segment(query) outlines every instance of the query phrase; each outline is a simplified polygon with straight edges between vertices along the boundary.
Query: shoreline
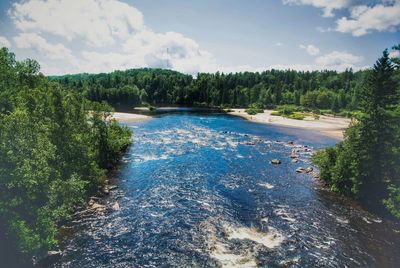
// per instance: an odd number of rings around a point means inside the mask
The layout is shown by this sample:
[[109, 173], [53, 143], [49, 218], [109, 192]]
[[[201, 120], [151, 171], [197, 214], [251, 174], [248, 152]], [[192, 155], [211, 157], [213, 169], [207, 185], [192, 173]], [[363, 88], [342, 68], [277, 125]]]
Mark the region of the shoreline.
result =
[[120, 123], [129, 123], [143, 121], [147, 120], [152, 118], [152, 116], [142, 114], [134, 113], [116, 112], [112, 112], [111, 118], [116, 120]]
[[307, 117], [303, 120], [299, 120], [287, 118], [280, 116], [270, 115], [274, 110], [264, 110], [264, 113], [260, 113], [255, 115], [250, 115], [245, 112], [245, 109], [233, 109], [232, 108], [233, 112], [228, 112], [227, 114], [240, 117], [253, 122], [264, 124], [302, 129], [317, 132], [323, 135], [336, 139], [343, 140], [343, 131], [348, 128], [348, 127], [352, 119], [341, 117], [334, 117], [322, 115], [321, 114], [320, 119], [315, 119], [312, 117]]
[[[321, 115], [319, 120], [308, 116], [303, 120], [299, 120], [287, 118], [280, 116], [270, 115], [274, 110], [264, 110], [264, 113], [260, 113], [255, 115], [250, 115], [245, 112], [245, 109], [233, 109], [233, 112], [226, 112], [227, 115], [237, 116], [250, 121], [263, 124], [306, 130], [318, 133], [328, 137], [334, 138], [339, 140], [343, 140], [343, 132], [349, 125], [352, 119], [341, 117], [336, 117]], [[130, 123], [144, 121], [152, 118], [154, 116], [136, 113], [118, 112], [113, 112], [111, 117], [121, 123]]]

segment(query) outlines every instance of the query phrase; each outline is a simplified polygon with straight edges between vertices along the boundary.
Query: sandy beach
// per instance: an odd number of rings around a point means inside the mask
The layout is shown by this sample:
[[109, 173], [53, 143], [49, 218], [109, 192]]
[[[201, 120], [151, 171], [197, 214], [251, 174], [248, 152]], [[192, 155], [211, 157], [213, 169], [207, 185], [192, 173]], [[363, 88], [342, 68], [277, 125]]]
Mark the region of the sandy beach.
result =
[[[250, 115], [245, 112], [245, 109], [233, 109], [233, 112], [229, 112], [228, 114], [241, 117], [248, 120], [259, 123], [305, 129], [319, 132], [324, 135], [339, 139], [343, 139], [343, 132], [348, 126], [351, 121], [349, 118], [327, 116], [321, 115], [319, 120], [309, 116], [302, 120], [291, 119], [280, 116], [270, 115], [274, 110], [264, 110], [264, 113], [260, 113], [255, 115]], [[147, 115], [130, 113], [114, 112], [112, 116], [118, 121], [122, 123], [128, 123], [146, 120], [150, 119], [152, 117]]]
[[330, 137], [339, 139], [343, 139], [343, 131], [347, 128], [351, 121], [351, 119], [342, 117], [337, 117], [327, 116], [321, 115], [319, 120], [312, 117], [307, 117], [303, 120], [298, 120], [286, 118], [281, 116], [275, 116], [270, 114], [274, 111], [272, 110], [264, 110], [264, 113], [260, 113], [255, 115], [250, 115], [245, 112], [245, 109], [233, 109], [233, 112], [229, 112], [228, 114], [239, 116], [246, 119], [254, 122], [282, 126], [292, 127], [306, 129], [319, 132]]
[[112, 117], [118, 121], [119, 122], [124, 123], [128, 123], [140, 121], [147, 120], [151, 118], [151, 116], [144, 115], [140, 114], [126, 113], [118, 112], [114, 112], [113, 114], [112, 112]]

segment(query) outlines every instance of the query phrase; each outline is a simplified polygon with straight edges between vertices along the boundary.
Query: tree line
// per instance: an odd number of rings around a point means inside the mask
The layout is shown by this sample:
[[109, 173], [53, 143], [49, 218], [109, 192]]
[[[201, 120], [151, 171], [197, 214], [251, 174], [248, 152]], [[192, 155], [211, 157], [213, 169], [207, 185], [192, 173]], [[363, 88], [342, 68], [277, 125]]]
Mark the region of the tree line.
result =
[[5, 266], [8, 259], [18, 261], [13, 253], [19, 252], [24, 257], [42, 253], [56, 246], [60, 223], [69, 217], [76, 207], [82, 205], [86, 198], [105, 182], [107, 170], [116, 164], [120, 155], [131, 142], [131, 130], [127, 127], [122, 127], [109, 117], [110, 105], [90, 102], [81, 94], [64, 88], [58, 83], [51, 81], [40, 73], [39, 64], [33, 60], [16, 61], [14, 54], [3, 47], [0, 51], [0, 230], [0, 238], [2, 261]]
[[174, 104], [179, 105], [198, 106], [247, 107], [254, 104], [267, 108], [271, 108], [277, 105], [289, 104], [302, 106], [309, 109], [355, 110], [359, 108], [359, 102], [361, 91], [366, 77], [370, 74], [370, 70], [356, 71], [349, 69], [341, 73], [334, 71], [319, 71], [305, 72], [290, 70], [269, 70], [262, 72], [247, 72], [226, 74], [217, 72], [213, 74], [199, 73], [196, 77], [169, 70], [143, 68], [97, 74], [80, 74], [49, 77], [52, 80], [57, 81], [64, 86], [84, 93], [87, 98], [94, 101], [106, 101], [114, 105], [122, 104], [137, 105], [147, 102], [153, 105]]

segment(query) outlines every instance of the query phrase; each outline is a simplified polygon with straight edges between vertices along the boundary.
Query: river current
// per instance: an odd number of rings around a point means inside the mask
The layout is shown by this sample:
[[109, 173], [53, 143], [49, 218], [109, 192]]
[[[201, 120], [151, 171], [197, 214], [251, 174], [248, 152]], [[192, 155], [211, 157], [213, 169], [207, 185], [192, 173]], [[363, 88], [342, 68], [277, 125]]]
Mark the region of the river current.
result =
[[[113, 174], [112, 184], [119, 186], [103, 201], [109, 204], [107, 212], [75, 220], [71, 227], [73, 232], [62, 245], [63, 256], [55, 267], [278, 267], [395, 267], [400, 264], [400, 233], [399, 226], [365, 212], [354, 203], [327, 190], [314, 178], [315, 172], [296, 173], [298, 167], [311, 167], [310, 156], [317, 149], [335, 144], [335, 140], [307, 131], [276, 127], [252, 123], [239, 118], [218, 114], [178, 113], [161, 115], [147, 121], [129, 124], [133, 131], [133, 144], [123, 158], [121, 167]], [[300, 156], [295, 164], [290, 157], [293, 150]], [[280, 159], [282, 164], [274, 165], [269, 162], [273, 159]]]

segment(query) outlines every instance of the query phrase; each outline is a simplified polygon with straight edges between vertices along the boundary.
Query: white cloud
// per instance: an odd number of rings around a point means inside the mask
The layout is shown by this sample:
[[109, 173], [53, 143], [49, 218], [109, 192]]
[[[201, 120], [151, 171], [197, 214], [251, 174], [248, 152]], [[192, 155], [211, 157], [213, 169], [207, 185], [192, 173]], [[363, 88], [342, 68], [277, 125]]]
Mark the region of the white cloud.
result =
[[40, 53], [52, 60], [69, 60], [73, 59], [71, 50], [67, 48], [63, 45], [59, 43], [57, 44], [52, 44], [42, 37], [37, 34], [33, 33], [20, 33], [18, 36], [14, 37], [14, 41], [17, 47], [19, 48], [32, 49], [39, 53]]
[[334, 16], [333, 12], [334, 10], [346, 8], [350, 6], [353, 1], [351, 0], [283, 0], [281, 1], [285, 4], [307, 5], [313, 6], [317, 8], [322, 8], [323, 12], [322, 16], [327, 17], [332, 17]]
[[[215, 58], [208, 52], [202, 49], [194, 40], [175, 32], [159, 33], [154, 32], [143, 24], [143, 15], [139, 10], [121, 1], [99, 0], [47, 0], [29, 0], [19, 4], [15, 4], [9, 12], [15, 25], [20, 32], [14, 39], [19, 48], [32, 49], [43, 54], [42, 60], [47, 59], [55, 60], [62, 59], [68, 60], [72, 72], [101, 72], [138, 67], [156, 67], [173, 69], [187, 73], [194, 73], [206, 71], [214, 71], [218, 70]], [[80, 50], [74, 49], [76, 55], [68, 48], [69, 42], [53, 44], [44, 39], [52, 36], [62, 40], [77, 41], [84, 41]], [[56, 70], [56, 62], [45, 62], [43, 65], [46, 70]], [[60, 71], [65, 71], [65, 65]]]
[[395, 31], [400, 25], [400, 0], [395, 0], [397, 1], [393, 1], [391, 5], [387, 5], [379, 4], [372, 7], [364, 5], [356, 6], [350, 9], [350, 18], [343, 17], [336, 21], [336, 31], [346, 33], [350, 33], [354, 36], [361, 36], [369, 33], [373, 31]]
[[351, 68], [349, 67], [355, 68], [363, 59], [363, 57], [354, 55], [350, 53], [346, 52], [333, 51], [333, 52], [320, 56], [315, 61], [317, 65], [324, 69], [330, 69], [343, 70], [346, 68]]
[[359, 65], [363, 59], [362, 57], [358, 56], [352, 54], [347, 52], [343, 52], [333, 51], [333, 52], [320, 56], [315, 59], [314, 63], [308, 64], [284, 64], [272, 65], [267, 68], [270, 69], [289, 69], [301, 71], [326, 70], [332, 70], [343, 71], [347, 68], [352, 68], [356, 70], [368, 68], [368, 66], [361, 66]]
[[206, 51], [202, 50], [198, 44], [193, 40], [175, 32], [159, 33], [155, 33], [151, 31], [143, 31], [128, 39], [123, 45], [123, 50], [127, 53], [134, 55], [144, 61], [147, 66], [161, 66], [185, 72], [191, 73], [199, 71], [208, 71], [212, 69], [216, 69], [216, 62], [213, 56]]
[[43, 32], [50, 33], [65, 38], [70, 41], [74, 39], [82, 39], [92, 46], [102, 46], [116, 43], [116, 38], [121, 39], [125, 39], [130, 36], [133, 32], [143, 29], [143, 16], [141, 12], [135, 8], [121, 1], [103, 0], [30, 0], [22, 3], [15, 3], [10, 13], [12, 19], [18, 29], [24, 32]]
[[10, 48], [11, 46], [11, 44], [6, 37], [0, 36], [0, 48], [5, 47]]
[[313, 45], [308, 45], [306, 46], [301, 44], [299, 46], [301, 49], [305, 49], [309, 55], [314, 56], [318, 55], [320, 52], [319, 48]]
[[172, 69], [186, 73], [194, 74], [198, 72], [215, 72], [218, 68], [214, 57], [206, 51], [200, 49], [200, 46], [193, 40], [175, 32], [157, 33], [147, 30], [138, 33], [127, 39], [122, 45], [122, 49], [118, 51], [106, 53], [89, 51], [84, 51], [82, 54], [83, 62], [79, 64], [82, 70], [88, 69], [94, 72], [103, 72], [118, 69], [124, 69], [142, 67], [148, 67]]
[[[318, 57], [313, 64], [285, 66], [281, 65], [254, 67], [248, 65], [232, 66], [220, 66], [213, 55], [200, 47], [196, 41], [179, 33], [173, 32], [158, 33], [153, 31], [143, 23], [143, 15], [139, 10], [121, 1], [115, 0], [28, 0], [18, 4], [14, 4], [9, 13], [18, 31], [17, 35], [12, 39], [18, 48], [33, 51], [42, 66], [42, 71], [47, 74], [58, 74], [88, 72], [109, 72], [117, 69], [122, 70], [132, 68], [144, 67], [167, 68], [190, 74], [195, 74], [199, 72], [225, 72], [258, 71], [273, 68], [290, 68], [300, 70], [311, 70], [328, 68], [340, 70], [345, 67], [356, 67], [360, 58], [349, 53], [337, 52]], [[303, 46], [309, 54], [315, 56], [320, 54], [319, 49], [313, 45]], [[0, 36], [0, 43], [10, 44], [3, 41]]]

